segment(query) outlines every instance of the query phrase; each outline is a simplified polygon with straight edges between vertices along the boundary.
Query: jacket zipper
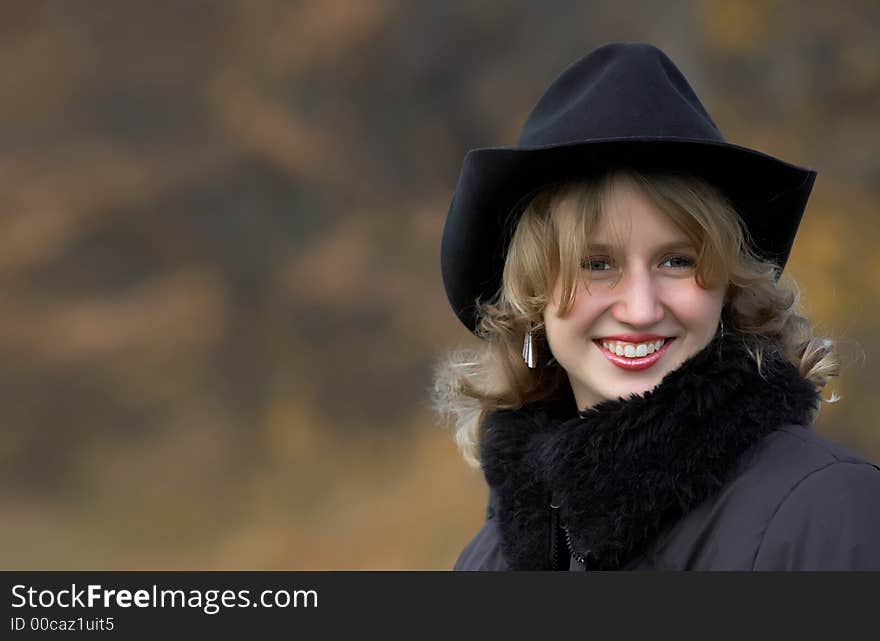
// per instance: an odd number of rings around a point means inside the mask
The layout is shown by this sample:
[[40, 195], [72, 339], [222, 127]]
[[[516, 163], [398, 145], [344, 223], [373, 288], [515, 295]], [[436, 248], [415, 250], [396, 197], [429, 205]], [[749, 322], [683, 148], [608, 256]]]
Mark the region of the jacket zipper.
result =
[[570, 556], [579, 562], [586, 570], [587, 566], [585, 556], [578, 553], [574, 550], [570, 534], [566, 524], [560, 522], [559, 515], [559, 508], [554, 497], [550, 503], [550, 528], [551, 532], [550, 549], [551, 570], [564, 570], [560, 563], [560, 554], [561, 550], [560, 539], [564, 538], [566, 548]]
[[551, 570], [560, 570], [559, 553], [559, 538], [558, 534], [559, 530], [559, 507], [551, 501], [550, 508], [550, 556]]
[[566, 525], [562, 524], [562, 528], [565, 534], [565, 539], [567, 548], [571, 556], [581, 564], [586, 569], [586, 563], [585, 556], [578, 553], [574, 551], [569, 531]]

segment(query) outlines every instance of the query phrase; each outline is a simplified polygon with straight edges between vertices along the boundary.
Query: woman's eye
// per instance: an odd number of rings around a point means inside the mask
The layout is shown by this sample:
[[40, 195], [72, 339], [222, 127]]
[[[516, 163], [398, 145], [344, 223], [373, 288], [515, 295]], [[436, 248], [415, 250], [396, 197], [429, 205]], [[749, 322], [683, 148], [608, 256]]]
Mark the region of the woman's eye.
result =
[[689, 268], [694, 266], [695, 262], [693, 259], [687, 256], [672, 256], [667, 258], [663, 261], [662, 265], [671, 264], [668, 266], [675, 268]]
[[604, 258], [591, 258], [582, 259], [581, 264], [582, 268], [592, 271], [607, 271], [612, 269], [610, 262]]

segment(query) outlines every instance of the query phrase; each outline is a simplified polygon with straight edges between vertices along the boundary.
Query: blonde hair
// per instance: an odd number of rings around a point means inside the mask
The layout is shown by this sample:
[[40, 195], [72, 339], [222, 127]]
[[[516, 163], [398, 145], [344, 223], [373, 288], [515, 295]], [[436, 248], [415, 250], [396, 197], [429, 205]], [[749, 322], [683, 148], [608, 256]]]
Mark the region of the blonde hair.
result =
[[[436, 367], [433, 392], [434, 407], [441, 416], [453, 419], [456, 443], [468, 465], [479, 467], [479, 429], [486, 412], [501, 409], [515, 409], [532, 402], [560, 398], [568, 393], [569, 382], [564, 370], [552, 359], [543, 334], [543, 313], [557, 279], [562, 283], [558, 314], [563, 317], [573, 304], [578, 281], [583, 278], [582, 261], [602, 215], [604, 203], [618, 178], [629, 181], [680, 228], [697, 250], [695, 281], [706, 288], [727, 284], [724, 320], [741, 333], [760, 373], [764, 342], [771, 339], [802, 376], [821, 390], [839, 372], [840, 364], [833, 340], [814, 336], [810, 321], [798, 311], [800, 291], [791, 277], [776, 278], [780, 267], [757, 256], [740, 218], [726, 197], [710, 183], [690, 175], [670, 172], [652, 173], [616, 169], [600, 175], [553, 184], [534, 195], [514, 228], [506, 255], [501, 288], [490, 301], [478, 301], [477, 334], [484, 340], [478, 349], [454, 351]], [[528, 369], [522, 357], [523, 338], [532, 329], [538, 356], [536, 369]], [[835, 394], [825, 402], [836, 402]]]

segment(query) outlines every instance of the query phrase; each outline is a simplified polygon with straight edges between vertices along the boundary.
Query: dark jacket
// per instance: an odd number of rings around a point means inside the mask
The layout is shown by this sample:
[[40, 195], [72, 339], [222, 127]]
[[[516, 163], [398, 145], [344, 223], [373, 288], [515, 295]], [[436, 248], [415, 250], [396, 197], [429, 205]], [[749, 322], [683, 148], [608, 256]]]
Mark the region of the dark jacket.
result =
[[601, 404], [587, 412], [577, 412], [570, 399], [489, 414], [482, 427], [481, 460], [490, 490], [486, 524], [460, 554], [455, 570], [651, 570], [880, 570], [880, 469], [806, 427], [818, 400], [818, 391], [768, 343], [760, 374], [738, 339], [716, 338], [703, 350], [667, 376], [652, 392]]

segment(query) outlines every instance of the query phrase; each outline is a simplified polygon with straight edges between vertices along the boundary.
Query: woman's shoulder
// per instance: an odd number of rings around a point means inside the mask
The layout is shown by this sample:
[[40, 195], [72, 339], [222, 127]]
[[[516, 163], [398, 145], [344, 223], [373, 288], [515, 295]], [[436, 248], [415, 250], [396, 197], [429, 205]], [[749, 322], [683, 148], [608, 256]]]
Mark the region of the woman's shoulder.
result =
[[860, 490], [853, 495], [866, 495], [880, 504], [880, 468], [843, 445], [821, 435], [809, 427], [801, 425], [786, 425], [771, 432], [743, 457], [739, 471], [727, 489], [753, 505], [762, 504], [767, 517], [774, 518], [785, 503], [794, 498], [813, 501], [831, 493], [842, 483], [851, 485], [851, 491]]
[[755, 557], [754, 568], [762, 569], [880, 569], [880, 467], [856, 454], [844, 446], [820, 435], [810, 428], [791, 425], [776, 430], [763, 440], [747, 463], [739, 481], [753, 495], [761, 493], [770, 508]]
[[502, 571], [510, 569], [501, 551], [497, 528], [494, 519], [488, 519], [460, 554], [454, 566], [454, 571]]
[[880, 467], [855, 453], [843, 445], [821, 435], [811, 428], [801, 425], [785, 425], [771, 432], [743, 459], [742, 474], [752, 476], [764, 483], [769, 483], [783, 490], [790, 489], [815, 474], [839, 474], [847, 470], [859, 470], [856, 475], [867, 474], [866, 478], [871, 479], [875, 476], [880, 480]]
[[503, 571], [510, 569], [502, 553], [495, 515], [496, 505], [496, 499], [494, 493], [490, 491], [485, 523], [460, 554], [454, 566], [454, 571]]
[[650, 554], [655, 567], [681, 569], [795, 570], [800, 569], [880, 569], [880, 469], [852, 451], [804, 426], [786, 425], [771, 432], [743, 457], [737, 471], [720, 492], [681, 519], [657, 544]]

